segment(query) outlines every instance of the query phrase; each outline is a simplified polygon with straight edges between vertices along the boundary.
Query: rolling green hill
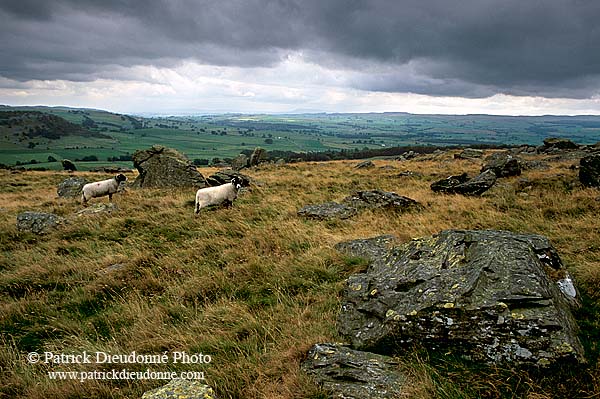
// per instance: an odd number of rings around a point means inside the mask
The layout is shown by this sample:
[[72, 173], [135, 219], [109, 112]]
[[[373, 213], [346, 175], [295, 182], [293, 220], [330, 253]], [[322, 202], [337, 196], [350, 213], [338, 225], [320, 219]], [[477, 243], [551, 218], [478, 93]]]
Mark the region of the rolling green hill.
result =
[[259, 146], [271, 151], [314, 152], [329, 151], [350, 151], [401, 146], [411, 146], [538, 145], [547, 137], [564, 137], [581, 144], [590, 144], [600, 141], [600, 116], [550, 116], [522, 117], [479, 115], [416, 115], [403, 113], [254, 115], [235, 114], [161, 117], [146, 118], [112, 113], [100, 110], [59, 107], [14, 107], [0, 106], [1, 113], [22, 112], [51, 120], [65, 120], [58, 126], [71, 126], [69, 131], [76, 131], [78, 126], [89, 134], [64, 134], [59, 130], [49, 129], [43, 134], [29, 136], [27, 129], [16, 134], [0, 134], [0, 163], [8, 165], [25, 164], [59, 170], [61, 164], [47, 160], [66, 158], [80, 162], [79, 167], [84, 170], [98, 165], [115, 164], [128, 167], [132, 166], [128, 160], [135, 150], [159, 144], [175, 148], [194, 160], [208, 160], [230, 158]]

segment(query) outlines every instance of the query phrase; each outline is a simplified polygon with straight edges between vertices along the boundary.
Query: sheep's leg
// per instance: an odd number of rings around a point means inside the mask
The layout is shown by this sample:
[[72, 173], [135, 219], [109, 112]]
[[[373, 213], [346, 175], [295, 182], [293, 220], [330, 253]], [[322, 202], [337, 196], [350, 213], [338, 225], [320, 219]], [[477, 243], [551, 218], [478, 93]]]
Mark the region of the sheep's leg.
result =
[[199, 203], [196, 203], [195, 206], [195, 214], [198, 214], [200, 210], [200, 208]]
[[109, 202], [112, 202], [112, 195], [114, 194], [110, 193], [109, 194]]
[[232, 205], [232, 201], [228, 200], [226, 200], [224, 201], [224, 205], [226, 208], [230, 208]]

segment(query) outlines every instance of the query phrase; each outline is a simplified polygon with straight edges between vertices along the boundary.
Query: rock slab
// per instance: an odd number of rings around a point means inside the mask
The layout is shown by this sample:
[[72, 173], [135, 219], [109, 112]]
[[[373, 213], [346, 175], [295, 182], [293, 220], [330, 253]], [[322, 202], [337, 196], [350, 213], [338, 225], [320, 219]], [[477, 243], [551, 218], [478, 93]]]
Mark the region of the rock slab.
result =
[[52, 213], [32, 212], [24, 212], [17, 215], [17, 221], [16, 225], [18, 230], [21, 232], [29, 232], [40, 235], [49, 233], [50, 232], [66, 222], [66, 219]]
[[176, 150], [159, 145], [155, 145], [148, 149], [136, 151], [132, 157], [134, 165], [138, 169], [139, 174], [132, 186], [138, 188], [167, 188], [188, 187], [201, 188], [206, 186], [206, 181], [193, 164], [187, 157]]
[[408, 379], [398, 369], [399, 364], [391, 357], [365, 352], [353, 350], [339, 344], [323, 343], [314, 345], [308, 353], [307, 358], [302, 364], [302, 369], [310, 376], [325, 390], [329, 392], [332, 398], [357, 399], [386, 399], [399, 398]]
[[144, 393], [141, 399], [218, 399], [211, 387], [199, 381], [194, 380], [174, 379], [166, 385]]
[[[570, 310], [579, 305], [579, 296], [571, 278], [547, 238], [537, 235], [516, 234], [503, 231], [446, 230], [436, 235], [419, 239], [390, 249], [382, 256], [382, 245], [376, 241], [372, 250], [364, 240], [361, 246], [354, 246], [354, 256], [361, 251], [371, 262], [366, 272], [353, 275], [348, 279], [338, 323], [338, 331], [356, 349], [389, 355], [401, 353], [407, 345], [416, 342], [429, 348], [454, 353], [473, 360], [496, 364], [549, 366], [560, 361], [585, 362], [583, 348], [577, 336], [578, 328]], [[335, 246], [345, 252], [350, 244], [346, 243]]]
[[504, 177], [517, 176], [521, 174], [522, 168], [520, 160], [512, 155], [507, 151], [492, 154], [485, 159], [485, 163], [480, 172], [484, 172], [487, 170], [492, 170], [498, 178]]
[[70, 177], [60, 182], [57, 188], [57, 196], [64, 198], [71, 198], [80, 196], [83, 186], [89, 182], [88, 180], [82, 177]]
[[585, 186], [590, 187], [600, 187], [600, 153], [596, 153], [584, 157], [580, 160], [579, 177], [580, 182]]
[[449, 177], [432, 183], [430, 187], [434, 192], [441, 192], [449, 194], [459, 194], [473, 196], [477, 196], [482, 194], [493, 186], [496, 182], [496, 174], [491, 170], [487, 170], [473, 178], [469, 179], [466, 173]]

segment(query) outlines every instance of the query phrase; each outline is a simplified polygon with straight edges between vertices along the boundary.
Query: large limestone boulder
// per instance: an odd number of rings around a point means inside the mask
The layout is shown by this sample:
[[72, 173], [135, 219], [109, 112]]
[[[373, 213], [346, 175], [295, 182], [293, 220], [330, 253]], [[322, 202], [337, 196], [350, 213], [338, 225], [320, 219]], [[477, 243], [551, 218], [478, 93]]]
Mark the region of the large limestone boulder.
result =
[[485, 159], [485, 163], [480, 172], [484, 172], [487, 170], [492, 170], [498, 178], [503, 177], [517, 176], [521, 174], [522, 168], [520, 160], [512, 155], [507, 151], [493, 153]]
[[57, 190], [57, 196], [64, 198], [71, 198], [80, 196], [83, 186], [89, 182], [88, 180], [82, 177], [78, 177], [70, 177], [64, 180], [58, 185]]
[[323, 343], [314, 345], [308, 353], [307, 358], [302, 364], [302, 369], [310, 376], [325, 390], [334, 398], [373, 399], [390, 399], [403, 397], [403, 388], [408, 380], [399, 370], [399, 363], [390, 357], [366, 352], [353, 350], [338, 344]]
[[515, 234], [503, 231], [478, 231], [448, 230], [433, 236], [419, 239], [385, 250], [390, 244], [389, 239], [371, 241], [373, 248], [364, 239], [357, 245], [346, 243], [336, 246], [340, 251], [369, 258], [371, 262], [366, 272], [353, 275], [348, 279], [338, 323], [338, 330], [351, 344], [354, 349], [369, 351], [388, 355], [401, 353], [404, 348], [414, 342], [422, 344], [429, 348], [441, 350], [488, 363], [547, 366], [565, 360], [584, 363], [583, 349], [577, 335], [577, 326], [570, 309], [579, 305], [579, 296], [571, 278], [563, 266], [556, 251], [545, 237], [537, 235]]
[[600, 187], [600, 153], [595, 153], [590, 155], [586, 156], [580, 160], [579, 177], [580, 182], [585, 186], [592, 187]]
[[159, 145], [155, 145], [148, 149], [136, 151], [132, 156], [134, 166], [138, 169], [139, 175], [131, 186], [139, 188], [163, 188], [188, 187], [201, 188], [206, 186], [206, 181], [193, 164], [187, 157], [176, 150]]
[[45, 234], [57, 229], [66, 222], [66, 219], [52, 213], [34, 212], [27, 211], [17, 215], [17, 221], [16, 225], [18, 230], [21, 232], [29, 232], [40, 235]]

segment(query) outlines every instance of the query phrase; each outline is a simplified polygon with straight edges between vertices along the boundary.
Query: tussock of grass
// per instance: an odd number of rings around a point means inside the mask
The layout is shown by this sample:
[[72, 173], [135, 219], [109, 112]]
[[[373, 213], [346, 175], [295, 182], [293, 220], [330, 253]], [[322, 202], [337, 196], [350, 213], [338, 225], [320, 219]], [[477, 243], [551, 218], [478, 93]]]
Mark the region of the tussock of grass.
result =
[[[429, 188], [431, 181], [465, 171], [476, 174], [481, 164], [445, 156], [435, 160], [402, 162], [375, 160], [376, 168], [366, 170], [354, 169], [355, 161], [292, 164], [281, 167], [266, 165], [246, 172], [258, 183], [236, 201], [232, 209], [216, 208], [193, 215], [193, 190], [130, 190], [114, 198], [120, 209], [110, 215], [72, 217], [81, 207], [77, 200], [56, 199], [56, 185], [69, 175], [61, 172], [0, 173], [3, 188], [0, 194], [0, 328], [2, 332], [0, 397], [63, 398], [88, 397], [122, 398], [140, 397], [143, 392], [164, 383], [160, 381], [50, 381], [46, 375], [51, 366], [27, 364], [27, 351], [75, 353], [101, 351], [117, 354], [183, 351], [208, 354], [214, 359], [210, 365], [161, 364], [159, 370], [205, 371], [208, 382], [224, 398], [327, 398], [298, 368], [307, 350], [316, 342], [340, 340], [334, 327], [344, 278], [367, 267], [364, 260], [341, 255], [332, 248], [339, 241], [394, 233], [402, 242], [448, 229], [499, 229], [548, 235], [577, 281], [585, 302], [578, 314], [590, 367], [561, 374], [563, 381], [522, 371], [476, 367], [456, 359], [436, 358], [417, 347], [399, 359], [411, 382], [406, 398], [513, 398], [590, 397], [600, 391], [597, 336], [600, 332], [600, 297], [599, 192], [576, 185], [576, 174], [567, 163], [553, 163], [548, 171], [527, 171], [519, 178], [502, 179], [497, 186], [480, 198], [433, 194]], [[410, 197], [425, 205], [424, 211], [401, 214], [368, 210], [349, 220], [328, 222], [299, 219], [295, 211], [309, 203], [339, 201], [354, 190], [378, 188]], [[54, 212], [73, 220], [60, 230], [41, 237], [16, 231], [16, 214], [26, 210]], [[94, 370], [101, 366], [68, 366], [66, 370]], [[421, 173], [415, 177], [397, 176], [403, 169]], [[91, 179], [104, 178], [102, 174], [80, 173]], [[389, 164], [399, 167], [395, 171], [377, 168]]]

